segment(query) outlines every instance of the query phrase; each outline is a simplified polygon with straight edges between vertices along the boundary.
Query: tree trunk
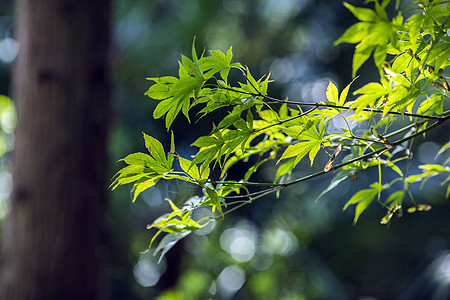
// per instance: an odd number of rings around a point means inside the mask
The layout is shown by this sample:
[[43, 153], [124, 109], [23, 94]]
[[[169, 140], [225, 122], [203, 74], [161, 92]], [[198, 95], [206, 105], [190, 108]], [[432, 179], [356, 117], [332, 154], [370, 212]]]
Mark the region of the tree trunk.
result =
[[105, 186], [106, 172], [106, 139], [109, 108], [110, 81], [108, 60], [110, 19], [110, 0], [18, 0], [16, 31], [20, 46], [13, 77], [13, 97], [17, 106], [18, 118], [14, 159], [14, 184], [9, 215], [4, 225], [0, 280], [0, 299], [28, 300], [33, 299], [102, 299], [106, 297], [105, 271], [108, 257], [107, 232], [105, 224], [106, 202]]

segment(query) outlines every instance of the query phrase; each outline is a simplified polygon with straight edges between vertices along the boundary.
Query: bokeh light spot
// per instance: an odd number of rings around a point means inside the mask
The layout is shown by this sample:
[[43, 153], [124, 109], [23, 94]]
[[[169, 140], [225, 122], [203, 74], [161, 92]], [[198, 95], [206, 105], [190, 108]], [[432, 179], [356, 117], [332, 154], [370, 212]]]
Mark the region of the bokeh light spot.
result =
[[295, 236], [290, 232], [284, 230], [280, 228], [272, 228], [265, 233], [264, 240], [264, 244], [267, 249], [273, 253], [283, 256], [287, 255], [291, 253], [296, 250], [298, 246], [298, 242]]
[[159, 280], [161, 276], [164, 272], [166, 268], [165, 262], [159, 264], [154, 256], [149, 252], [147, 252], [140, 257], [134, 269], [133, 273], [136, 280], [141, 286], [146, 287], [150, 287], [155, 285]]
[[7, 37], [0, 41], [0, 60], [6, 63], [11, 63], [16, 57], [18, 53], [19, 49], [19, 43], [15, 40], [11, 38]]
[[450, 251], [447, 251], [447, 252], [436, 259], [436, 269], [434, 275], [435, 280], [440, 283], [444, 285], [450, 285]]
[[246, 262], [252, 259], [255, 254], [256, 244], [256, 232], [251, 229], [252, 227], [247, 228], [238, 226], [238, 227], [225, 230], [222, 234], [220, 238], [220, 243], [222, 248], [229, 253], [238, 262]]
[[238, 291], [244, 284], [246, 280], [245, 276], [245, 272], [239, 266], [233, 265], [234, 266], [229, 266], [224, 269], [219, 275], [217, 279], [217, 286], [218, 292], [222, 294], [225, 297], [230, 297]]

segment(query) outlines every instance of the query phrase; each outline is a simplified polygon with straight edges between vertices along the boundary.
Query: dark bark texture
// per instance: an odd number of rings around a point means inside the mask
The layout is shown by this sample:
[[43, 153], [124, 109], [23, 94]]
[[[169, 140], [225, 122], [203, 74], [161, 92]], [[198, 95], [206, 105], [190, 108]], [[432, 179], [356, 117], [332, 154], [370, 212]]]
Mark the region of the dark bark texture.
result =
[[33, 299], [106, 299], [105, 275], [108, 256], [107, 226], [105, 221], [106, 205], [106, 150], [107, 126], [110, 114], [109, 106], [110, 82], [109, 61], [110, 0], [17, 0], [17, 19], [15, 33], [20, 45], [19, 54], [13, 72], [13, 97], [17, 105], [18, 119], [14, 157], [14, 183], [11, 201], [11, 210], [3, 227], [0, 285], [0, 299], [28, 300]]

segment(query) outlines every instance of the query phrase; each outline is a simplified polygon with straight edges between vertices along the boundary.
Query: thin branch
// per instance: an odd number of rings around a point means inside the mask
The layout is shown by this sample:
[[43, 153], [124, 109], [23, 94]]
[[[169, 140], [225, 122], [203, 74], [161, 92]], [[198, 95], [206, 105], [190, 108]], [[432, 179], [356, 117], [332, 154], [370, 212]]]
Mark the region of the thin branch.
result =
[[[367, 154], [360, 156], [348, 161], [334, 166], [331, 170], [336, 170], [353, 163], [373, 156], [389, 150], [386, 146], [379, 149], [371, 152]], [[440, 125], [450, 117], [448, 116], [443, 119], [434, 123], [428, 127], [409, 136], [392, 143], [393, 146], [398, 145], [404, 142], [414, 138]], [[318, 172], [284, 184], [285, 186], [289, 186], [298, 183], [321, 175], [327, 172], [323, 171]]]
[[254, 130], [254, 132], [257, 132], [265, 130], [274, 126], [280, 125], [287, 122], [294, 120], [309, 114], [310, 113], [318, 108], [318, 106], [313, 107], [315, 108], [310, 109], [307, 111], [302, 113], [302, 114], [289, 118], [285, 120], [281, 120], [276, 123], [266, 126], [266, 127]]
[[[224, 87], [217, 87], [223, 89], [256, 97], [261, 97], [278, 103], [299, 105], [300, 106], [308, 106], [325, 107], [342, 109], [355, 110], [358, 108], [356, 107], [352, 108], [348, 106], [344, 106], [329, 104], [321, 102], [301, 102], [285, 100], [280, 99], [265, 95], [243, 91], [240, 91], [232, 88]], [[439, 120], [443, 118], [436, 116], [430, 116], [419, 114], [404, 112], [389, 111], [385, 114], [397, 115], [422, 118], [427, 119]], [[362, 108], [363, 111], [371, 112], [376, 113], [382, 113], [385, 111], [371, 108]]]
[[[236, 183], [238, 182], [228, 183], [231, 184], [241, 184], [247, 186], [261, 186], [259, 187], [267, 186], [272, 187], [265, 190], [260, 194], [270, 193], [275, 191], [279, 189], [273, 189], [273, 187], [277, 187], [280, 189], [314, 178], [326, 173], [328, 172], [322, 171], [308, 175], [304, 177], [298, 179], [287, 183], [268, 183], [248, 182]], [[412, 139], [442, 124], [450, 118], [449, 114], [426, 128], [400, 140], [390, 143], [394, 146], [398, 145], [404, 142]], [[361, 156], [355, 158], [346, 162], [333, 166], [331, 170], [336, 170], [353, 163], [371, 157], [375, 155], [378, 155], [390, 149], [385, 146], [384, 147]], [[212, 183], [223, 184], [227, 184], [227, 182], [217, 181], [208, 181]], [[398, 134], [400, 130], [391, 134], [391, 135]], [[414, 126], [418, 126], [415, 123]]]
[[[247, 201], [240, 204], [226, 211], [223, 215], [226, 215], [244, 206], [245, 205], [252, 203], [253, 201], [258, 199], [264, 196], [272, 193], [282, 189], [285, 187], [283, 186], [279, 186], [272, 188], [264, 190], [263, 192], [258, 195], [254, 197], [252, 197]], [[219, 216], [215, 218], [221, 218], [221, 216]]]
[[281, 186], [277, 186], [264, 190], [255, 192], [247, 194], [246, 194], [241, 195], [225, 196], [221, 198], [229, 199], [246, 198], [250, 198], [256, 196], [258, 196], [267, 192], [267, 191], [279, 189], [282, 186], [280, 185]]

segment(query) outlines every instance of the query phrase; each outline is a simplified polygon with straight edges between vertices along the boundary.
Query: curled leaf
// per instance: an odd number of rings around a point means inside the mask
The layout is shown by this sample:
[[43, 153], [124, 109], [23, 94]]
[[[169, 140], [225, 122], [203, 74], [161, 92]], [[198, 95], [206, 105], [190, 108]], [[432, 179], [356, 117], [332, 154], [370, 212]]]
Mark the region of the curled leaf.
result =
[[445, 78], [441, 77], [441, 79], [443, 82], [443, 84], [445, 88], [449, 93], [450, 91], [450, 87], [448, 83]]
[[330, 159], [325, 166], [324, 168], [324, 172], [328, 172], [331, 168], [332, 166], [332, 162]]
[[415, 58], [419, 63], [421, 60], [418, 56], [418, 55], [413, 52], [412, 49], [407, 49], [406, 52], [407, 53], [412, 57]]
[[443, 89], [441, 90], [446, 90], [445, 86], [442, 84], [436, 81], [432, 81], [434, 82], [431, 82], [431, 85], [436, 88]]
[[324, 172], [329, 172], [332, 167], [333, 162], [336, 157], [340, 152], [342, 148], [342, 146], [340, 143], [336, 148], [334, 152], [331, 156], [329, 160], [325, 166], [324, 168]]

